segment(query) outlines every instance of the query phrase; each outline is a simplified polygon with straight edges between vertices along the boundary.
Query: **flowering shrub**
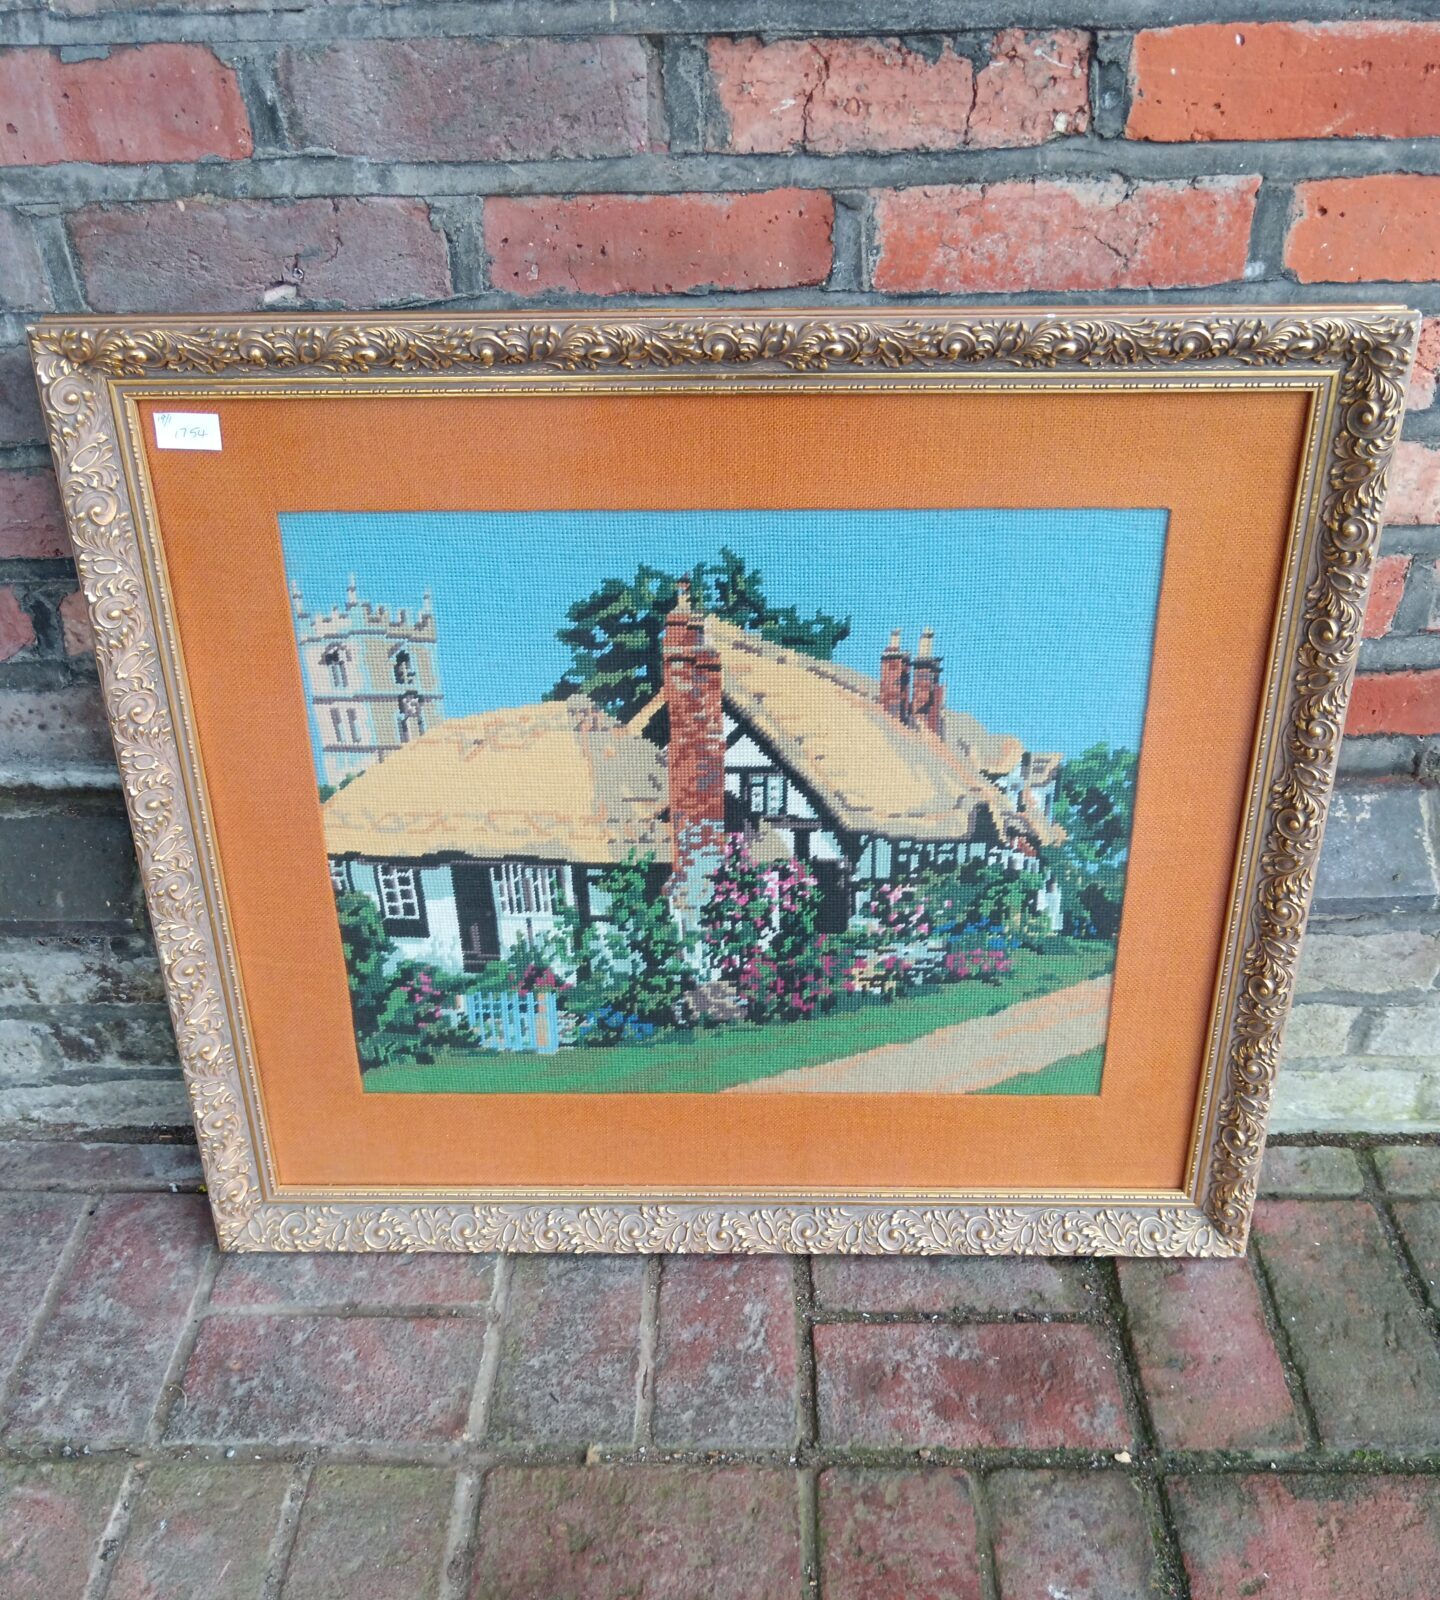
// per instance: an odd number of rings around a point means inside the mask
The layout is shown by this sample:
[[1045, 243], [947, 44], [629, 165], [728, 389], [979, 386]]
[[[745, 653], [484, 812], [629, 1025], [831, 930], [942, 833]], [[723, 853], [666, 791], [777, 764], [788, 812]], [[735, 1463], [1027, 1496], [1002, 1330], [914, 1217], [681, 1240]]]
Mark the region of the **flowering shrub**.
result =
[[361, 1070], [383, 1065], [431, 1062], [444, 1047], [464, 1044], [469, 1037], [453, 1010], [456, 981], [421, 963], [395, 960], [394, 946], [386, 934], [378, 909], [364, 893], [352, 892], [337, 896], [337, 908]]
[[943, 974], [946, 981], [975, 978], [990, 982], [997, 982], [1012, 970], [1012, 958], [1004, 948], [977, 947], [968, 949], [953, 949], [947, 952], [943, 965]]
[[934, 918], [914, 887], [907, 883], [890, 884], [881, 883], [873, 891], [867, 908], [890, 943], [903, 943], [928, 937], [932, 931]]
[[795, 858], [771, 867], [756, 863], [743, 836], [727, 834], [719, 866], [711, 876], [711, 894], [702, 914], [702, 935], [712, 968], [741, 998], [752, 1021], [812, 1018], [834, 999], [837, 961], [816, 933], [821, 898], [818, 882], [808, 866]]

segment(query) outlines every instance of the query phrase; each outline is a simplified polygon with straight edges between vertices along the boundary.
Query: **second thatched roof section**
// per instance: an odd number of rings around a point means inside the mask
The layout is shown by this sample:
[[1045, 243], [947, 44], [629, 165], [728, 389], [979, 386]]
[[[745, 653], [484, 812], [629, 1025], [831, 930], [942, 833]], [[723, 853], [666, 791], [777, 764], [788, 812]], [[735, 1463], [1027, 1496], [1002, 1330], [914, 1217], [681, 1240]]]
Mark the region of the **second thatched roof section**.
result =
[[665, 766], [657, 750], [585, 700], [573, 699], [447, 720], [344, 786], [322, 807], [329, 854], [411, 859], [457, 855], [481, 859], [529, 857], [589, 864], [615, 864], [633, 850], [670, 862], [670, 829], [663, 816], [668, 801]]
[[1035, 806], [1020, 817], [987, 773], [1008, 771], [1020, 761], [1024, 745], [1010, 735], [991, 735], [965, 713], [949, 713], [945, 739], [922, 726], [902, 722], [880, 706], [877, 683], [859, 672], [782, 647], [715, 618], [706, 618], [706, 639], [720, 654], [724, 700], [801, 779], [845, 830], [922, 841], [1002, 838], [1016, 825], [1046, 845], [1064, 836]]

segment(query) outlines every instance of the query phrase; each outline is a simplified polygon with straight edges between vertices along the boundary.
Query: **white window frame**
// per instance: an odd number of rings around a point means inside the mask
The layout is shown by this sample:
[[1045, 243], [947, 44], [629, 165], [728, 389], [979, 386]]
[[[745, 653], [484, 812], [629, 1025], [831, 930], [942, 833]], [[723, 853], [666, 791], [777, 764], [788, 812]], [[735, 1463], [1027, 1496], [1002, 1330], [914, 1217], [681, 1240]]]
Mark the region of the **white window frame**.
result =
[[330, 857], [329, 862], [330, 879], [334, 892], [339, 893], [350, 892], [351, 886], [349, 864], [344, 858]]
[[558, 867], [524, 862], [503, 862], [492, 867], [492, 880], [497, 908], [501, 915], [510, 916], [554, 915], [563, 902]]
[[422, 895], [418, 869], [380, 862], [375, 869], [382, 916], [387, 923], [419, 923], [422, 919]]

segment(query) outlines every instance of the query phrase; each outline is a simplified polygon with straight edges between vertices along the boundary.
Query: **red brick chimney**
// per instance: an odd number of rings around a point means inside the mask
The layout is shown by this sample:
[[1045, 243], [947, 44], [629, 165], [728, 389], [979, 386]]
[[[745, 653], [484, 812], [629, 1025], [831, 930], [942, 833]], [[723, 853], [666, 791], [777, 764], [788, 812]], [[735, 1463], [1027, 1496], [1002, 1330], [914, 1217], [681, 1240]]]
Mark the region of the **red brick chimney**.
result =
[[896, 629], [892, 633], [888, 647], [881, 653], [880, 686], [880, 703], [883, 710], [900, 721], [908, 721], [910, 716], [911, 664], [909, 655], [901, 647], [900, 629]]
[[943, 733], [942, 717], [944, 692], [940, 679], [942, 661], [934, 652], [934, 636], [932, 628], [926, 627], [922, 632], [914, 661], [911, 712], [914, 720], [928, 727], [938, 735]]
[[680, 913], [695, 912], [704, 901], [703, 878], [715, 865], [724, 834], [725, 750], [721, 669], [718, 652], [705, 641], [703, 616], [691, 608], [689, 582], [680, 581], [678, 602], [667, 617], [663, 646], [663, 679], [669, 725], [667, 758], [670, 820], [674, 842], [674, 878], [670, 894]]

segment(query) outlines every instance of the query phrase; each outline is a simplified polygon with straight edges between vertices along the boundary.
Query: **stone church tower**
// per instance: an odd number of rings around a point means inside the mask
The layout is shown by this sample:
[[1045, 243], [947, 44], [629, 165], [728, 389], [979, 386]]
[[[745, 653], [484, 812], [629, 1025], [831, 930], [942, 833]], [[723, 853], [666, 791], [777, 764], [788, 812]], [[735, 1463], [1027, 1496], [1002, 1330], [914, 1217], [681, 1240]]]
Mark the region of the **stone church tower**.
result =
[[441, 684], [435, 657], [437, 633], [430, 592], [424, 594], [419, 611], [412, 619], [403, 608], [395, 612], [359, 599], [354, 575], [347, 584], [345, 603], [326, 614], [307, 612], [298, 583], [291, 590], [300, 660], [314, 725], [318, 732], [325, 782], [333, 785], [368, 768], [437, 724], [443, 717]]

